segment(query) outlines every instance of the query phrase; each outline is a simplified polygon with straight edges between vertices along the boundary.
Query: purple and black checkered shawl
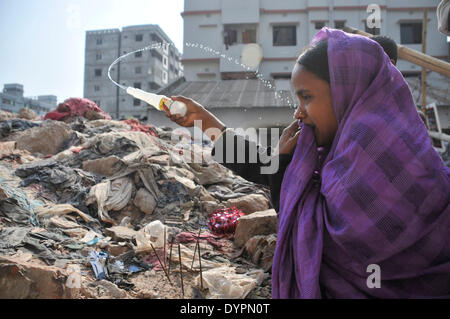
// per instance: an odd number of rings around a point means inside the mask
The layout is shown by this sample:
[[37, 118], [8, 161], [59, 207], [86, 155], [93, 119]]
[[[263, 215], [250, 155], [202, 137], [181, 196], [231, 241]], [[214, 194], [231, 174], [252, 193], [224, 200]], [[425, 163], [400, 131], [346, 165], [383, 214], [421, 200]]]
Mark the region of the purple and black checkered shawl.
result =
[[[426, 128], [418, 114], [409, 89], [400, 72], [390, 62], [388, 57], [377, 43], [365, 37], [347, 34], [342, 31], [324, 28], [313, 38], [313, 43], [327, 37], [332, 101], [338, 124], [338, 129], [333, 142], [321, 163], [312, 127], [303, 125], [293, 158], [284, 176], [281, 193], [278, 236], [272, 271], [272, 298], [413, 298], [446, 297], [450, 296], [450, 209], [449, 205], [450, 191], [449, 182], [450, 172], [432, 146]], [[379, 266], [380, 289], [367, 283], [377, 276], [370, 267]]]

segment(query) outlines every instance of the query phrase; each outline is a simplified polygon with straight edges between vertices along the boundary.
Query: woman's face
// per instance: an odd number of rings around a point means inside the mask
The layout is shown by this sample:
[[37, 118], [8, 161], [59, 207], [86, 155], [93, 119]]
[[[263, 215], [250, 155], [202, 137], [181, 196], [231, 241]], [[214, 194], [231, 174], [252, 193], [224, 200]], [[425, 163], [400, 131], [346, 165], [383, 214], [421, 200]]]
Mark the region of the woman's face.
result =
[[313, 127], [317, 146], [326, 146], [331, 144], [337, 130], [337, 123], [332, 104], [330, 85], [326, 82], [307, 70], [301, 65], [296, 62], [292, 75], [292, 83], [295, 93], [299, 100], [299, 106], [294, 114], [294, 118], [300, 120], [305, 124]]

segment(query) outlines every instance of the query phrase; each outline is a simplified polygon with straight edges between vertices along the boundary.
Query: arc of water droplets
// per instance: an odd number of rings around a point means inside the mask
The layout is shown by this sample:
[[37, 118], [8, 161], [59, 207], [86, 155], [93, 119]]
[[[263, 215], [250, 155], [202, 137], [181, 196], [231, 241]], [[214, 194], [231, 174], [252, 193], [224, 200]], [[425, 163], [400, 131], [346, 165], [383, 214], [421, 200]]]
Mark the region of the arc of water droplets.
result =
[[[138, 52], [149, 51], [147, 50], [157, 49], [162, 47], [163, 43], [157, 42], [145, 47], [125, 54], [116, 59], [110, 66], [108, 70], [108, 78], [116, 85], [125, 91], [127, 88], [119, 83], [118, 83], [112, 79], [111, 74], [112, 67], [122, 60], [129, 56]], [[228, 60], [230, 62], [234, 61], [232, 57], [227, 57], [225, 53], [220, 52], [202, 44], [186, 42], [186, 46], [189, 47], [199, 48], [206, 51], [214, 54]], [[277, 89], [270, 82], [269, 80], [265, 80], [263, 75], [257, 72], [256, 76], [258, 80], [262, 82], [264, 86], [270, 89]], [[289, 107], [294, 108], [290, 99], [283, 98], [279, 92], [275, 91], [274, 95], [283, 102], [287, 103]], [[235, 57], [234, 62], [235, 64], [240, 66], [248, 71], [251, 71], [251, 68], [245, 65], [239, 61]], [[173, 44], [170, 43], [164, 43], [169, 46]]]
[[[110, 66], [108, 69], [108, 78], [117, 86], [124, 90], [127, 90], [127, 87], [124, 86], [119, 83], [118, 83], [112, 79], [111, 74], [112, 67], [119, 62], [125, 58], [129, 56], [138, 52], [148, 51], [149, 50], [161, 48], [164, 44], [160, 42], [155, 42], [150, 45], [140, 49], [125, 54], [116, 59]], [[173, 44], [170, 43], [163, 43], [169, 46]]]
[[[221, 57], [221, 58], [226, 59], [230, 62], [232, 62], [234, 58], [230, 57], [227, 57], [225, 53], [220, 52], [202, 44], [196, 43], [186, 42], [186, 47], [200, 48], [201, 49], [214, 54]], [[270, 82], [269, 80], [265, 80], [263, 75], [257, 72], [255, 73], [257, 73], [256, 77], [262, 82], [264, 86], [270, 89], [277, 89]], [[290, 108], [295, 108], [295, 107], [291, 101], [291, 100], [287, 98], [283, 98], [279, 92], [275, 91], [274, 95], [276, 96], [274, 97], [279, 99], [283, 102], [287, 103]], [[236, 59], [234, 59], [234, 63], [241, 66], [242, 68], [248, 70], [246, 71], [251, 71], [251, 68], [245, 65]]]

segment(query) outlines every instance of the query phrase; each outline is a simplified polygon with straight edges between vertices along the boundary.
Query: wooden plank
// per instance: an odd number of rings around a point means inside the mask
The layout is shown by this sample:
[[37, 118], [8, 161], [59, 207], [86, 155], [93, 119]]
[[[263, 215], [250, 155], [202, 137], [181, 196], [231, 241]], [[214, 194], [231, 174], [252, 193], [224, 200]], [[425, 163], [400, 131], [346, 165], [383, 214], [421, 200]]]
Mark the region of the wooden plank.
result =
[[[400, 44], [396, 44], [398, 45], [398, 58], [402, 59], [432, 71], [439, 73], [448, 77], [450, 77], [450, 63], [444, 61], [433, 57], [418, 51], [411, 49]], [[373, 35], [351, 27], [345, 26], [343, 31], [350, 33], [358, 34], [369, 37]]]

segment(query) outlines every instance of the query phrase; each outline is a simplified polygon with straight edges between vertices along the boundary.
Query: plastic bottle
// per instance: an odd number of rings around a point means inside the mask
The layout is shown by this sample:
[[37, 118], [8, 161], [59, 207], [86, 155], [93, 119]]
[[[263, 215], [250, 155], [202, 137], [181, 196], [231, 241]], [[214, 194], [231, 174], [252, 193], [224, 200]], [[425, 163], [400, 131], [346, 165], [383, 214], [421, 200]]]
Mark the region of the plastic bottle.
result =
[[160, 111], [164, 111], [166, 107], [172, 115], [177, 114], [181, 116], [185, 116], [187, 109], [186, 105], [182, 102], [178, 101], [174, 101], [167, 97], [163, 95], [159, 95], [143, 91], [143, 90], [131, 87], [128, 87], [126, 91], [130, 95], [147, 103], [151, 105]]
[[[153, 244], [155, 248], [162, 248], [164, 245], [164, 229], [167, 228], [161, 221], [157, 220], [152, 222], [145, 226], [145, 232], [149, 237], [149, 242]], [[166, 238], [167, 236], [167, 230], [166, 232]], [[166, 240], [167, 242], [167, 237]]]

